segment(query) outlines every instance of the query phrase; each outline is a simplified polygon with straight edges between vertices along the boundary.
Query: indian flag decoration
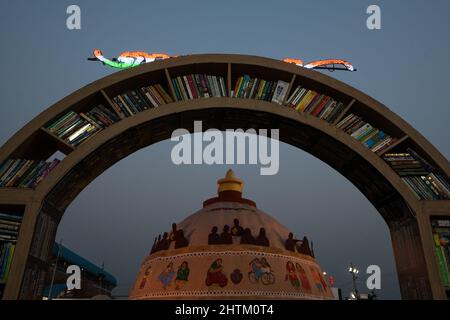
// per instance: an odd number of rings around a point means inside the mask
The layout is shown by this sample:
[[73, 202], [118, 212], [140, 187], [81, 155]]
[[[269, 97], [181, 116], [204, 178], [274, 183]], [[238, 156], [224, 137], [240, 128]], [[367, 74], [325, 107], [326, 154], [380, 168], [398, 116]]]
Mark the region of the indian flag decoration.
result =
[[121, 69], [125, 69], [129, 68], [136, 67], [142, 64], [152, 62], [156, 60], [161, 60], [170, 58], [175, 57], [164, 53], [150, 53], [139, 51], [126, 51], [122, 53], [116, 58], [109, 59], [104, 56], [101, 50], [97, 49], [94, 49], [93, 54], [95, 58], [88, 58], [88, 60], [95, 61], [101, 61], [103, 64], [113, 68]]
[[335, 59], [316, 60], [305, 64], [301, 59], [286, 58], [282, 60], [287, 63], [292, 63], [300, 67], [308, 69], [326, 69], [332, 71], [336, 70], [351, 71], [356, 71], [353, 65], [349, 62], [345, 60]]
[[[149, 63], [154, 61], [167, 59], [175, 56], [163, 53], [149, 53], [141, 51], [126, 51], [122, 53], [116, 58], [109, 59], [104, 56], [101, 50], [95, 48], [93, 52], [94, 57], [87, 59], [91, 61], [101, 61], [103, 64], [113, 68], [121, 69], [125, 69], [138, 66], [145, 63]], [[300, 67], [303, 67], [307, 69], [326, 69], [330, 71], [338, 70], [351, 71], [356, 71], [356, 70], [351, 63], [345, 60], [336, 59], [316, 60], [305, 64], [301, 59], [286, 58], [282, 60], [287, 63], [292, 63]]]

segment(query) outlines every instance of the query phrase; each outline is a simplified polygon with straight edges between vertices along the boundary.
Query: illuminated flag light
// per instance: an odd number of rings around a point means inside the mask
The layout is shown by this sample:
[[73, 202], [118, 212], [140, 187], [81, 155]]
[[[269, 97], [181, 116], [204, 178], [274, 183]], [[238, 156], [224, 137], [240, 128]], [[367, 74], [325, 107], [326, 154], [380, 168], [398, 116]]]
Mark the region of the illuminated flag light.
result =
[[[318, 60], [310, 62], [306, 64], [305, 65], [301, 59], [286, 58], [282, 60], [287, 63], [292, 63], [297, 65], [298, 66], [303, 67], [307, 69], [320, 69], [337, 70], [356, 71], [356, 70], [352, 64], [346, 60], [334, 59]], [[336, 65], [343, 67], [341, 68], [337, 68]]]
[[103, 53], [98, 49], [94, 49], [93, 53], [95, 58], [88, 58], [88, 60], [95, 61], [100, 61], [104, 64], [114, 68], [125, 69], [138, 66], [142, 64], [152, 62], [156, 60], [162, 60], [170, 58], [175, 57], [167, 54], [161, 53], [150, 53], [138, 51], [126, 51], [120, 54], [119, 57], [111, 59], [104, 57]]

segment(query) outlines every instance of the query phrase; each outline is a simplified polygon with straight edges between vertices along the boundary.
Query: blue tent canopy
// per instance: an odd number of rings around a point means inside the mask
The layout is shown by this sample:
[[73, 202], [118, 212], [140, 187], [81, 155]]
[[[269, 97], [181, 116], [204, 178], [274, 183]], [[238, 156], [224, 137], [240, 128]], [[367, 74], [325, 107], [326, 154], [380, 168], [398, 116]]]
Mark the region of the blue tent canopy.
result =
[[[60, 258], [65, 260], [71, 264], [77, 265], [80, 267], [97, 276], [103, 275], [105, 281], [114, 286], [116, 286], [117, 282], [115, 277], [101, 268], [92, 263], [64, 246], [57, 243], [55, 243], [53, 249], [53, 254], [56, 256], [58, 253], [58, 249], [61, 248], [59, 254]], [[53, 296], [53, 291], [52, 294]]]

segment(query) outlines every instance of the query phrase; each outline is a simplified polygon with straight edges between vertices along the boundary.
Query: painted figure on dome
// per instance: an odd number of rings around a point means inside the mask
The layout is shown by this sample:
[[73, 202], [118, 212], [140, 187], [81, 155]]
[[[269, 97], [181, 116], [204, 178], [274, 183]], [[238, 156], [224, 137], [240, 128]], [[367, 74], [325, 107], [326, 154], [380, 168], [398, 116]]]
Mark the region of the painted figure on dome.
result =
[[231, 274], [230, 273], [230, 278], [233, 283], [237, 285], [238, 284], [242, 281], [243, 277], [242, 272], [241, 273], [240, 269], [236, 268], [236, 270], [235, 268]]
[[309, 280], [303, 267], [298, 263], [296, 263], [296, 270], [298, 274], [299, 279], [301, 283], [301, 288], [302, 286], [303, 291], [310, 293], [311, 291], [311, 286]]
[[164, 289], [166, 289], [171, 283], [175, 275], [175, 273], [172, 262], [170, 262], [167, 266], [164, 271], [161, 272], [158, 278], [162, 284]]
[[175, 289], [177, 290], [184, 286], [184, 285], [188, 280], [189, 275], [190, 271], [187, 261], [183, 261], [179, 267], [177, 273], [177, 275], [175, 281], [176, 286]]
[[291, 284], [294, 288], [299, 289], [300, 285], [300, 282], [297, 275], [296, 270], [296, 269], [293, 262], [289, 261], [288, 261], [286, 265], [286, 274], [285, 279], [286, 281], [289, 280]]
[[259, 282], [261, 279], [261, 283], [265, 285], [272, 284], [275, 282], [275, 277], [272, 269], [270, 265], [264, 257], [260, 259], [256, 258], [249, 263], [249, 274], [248, 274], [250, 282], [255, 283]]
[[147, 282], [147, 280], [150, 276], [151, 275], [151, 271], [152, 267], [150, 266], [148, 266], [145, 271], [144, 274], [144, 276], [141, 281], [139, 287], [139, 289], [143, 290]]
[[327, 285], [325, 281], [317, 268], [310, 266], [310, 270], [312, 274], [312, 276], [318, 290], [322, 293], [326, 291], [327, 287]]
[[223, 269], [222, 260], [220, 257], [213, 262], [208, 270], [206, 280], [205, 282], [207, 286], [212, 286], [210, 285], [216, 284], [220, 286], [220, 287], [224, 287], [228, 284], [228, 280], [227, 276], [223, 273]]

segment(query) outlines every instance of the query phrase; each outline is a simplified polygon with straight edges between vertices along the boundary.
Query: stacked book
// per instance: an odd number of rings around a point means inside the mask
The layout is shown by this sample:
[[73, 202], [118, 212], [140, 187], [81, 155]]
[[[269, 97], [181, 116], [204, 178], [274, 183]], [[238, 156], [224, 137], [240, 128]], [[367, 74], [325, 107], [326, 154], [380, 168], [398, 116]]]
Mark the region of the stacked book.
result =
[[[107, 126], [109, 122], [113, 122], [113, 117], [108, 117], [114, 114], [102, 105], [100, 105], [86, 114], [82, 113], [79, 114], [73, 111], [70, 111], [47, 126], [47, 130], [72, 146], [76, 146], [78, 145], [102, 129], [102, 127]], [[110, 114], [107, 118], [108, 113], [105, 111], [109, 111]]]
[[227, 96], [225, 81], [223, 77], [219, 76], [215, 76], [203, 74], [189, 74], [191, 75], [180, 76], [172, 79], [172, 83], [177, 100], [180, 101], [200, 98], [219, 97], [223, 97]]
[[0, 167], [0, 187], [34, 188], [56, 167], [60, 160], [56, 159], [50, 162], [45, 161], [20, 159], [8, 159]]
[[386, 149], [395, 142], [398, 140], [390, 136], [385, 133], [381, 130], [374, 127], [369, 123], [365, 122], [362, 118], [352, 113], [351, 113], [337, 124], [336, 127], [344, 131], [351, 136], [365, 145], [369, 149], [374, 152], [380, 153]]
[[238, 78], [236, 82], [234, 90], [231, 92], [231, 96], [237, 98], [244, 98], [261, 100], [274, 102], [278, 104], [282, 105], [286, 96], [289, 85], [289, 83], [280, 80], [278, 81], [268, 81], [261, 79], [256, 78], [252, 78], [251, 79], [249, 75], [245, 75]]
[[52, 217], [45, 213], [41, 213], [38, 217], [36, 222], [35, 231], [32, 242], [30, 250], [30, 255], [43, 261], [47, 261], [52, 249], [54, 245], [54, 240], [56, 233], [57, 227], [58, 225], [54, 217]]
[[328, 122], [331, 123], [338, 118], [345, 108], [344, 103], [335, 100], [327, 95], [318, 93], [312, 90], [309, 90], [300, 86], [298, 86], [294, 91], [286, 103], [289, 107], [293, 108], [299, 111], [313, 116]]
[[17, 241], [20, 225], [23, 217], [16, 215], [12, 214], [0, 213], [0, 283], [5, 283], [9, 273], [11, 263], [15, 248], [15, 244]]
[[445, 177], [439, 173], [424, 159], [413, 150], [408, 148], [406, 153], [388, 153], [383, 156], [384, 160], [393, 168], [416, 197], [417, 199], [438, 200], [450, 199], [450, 186]]
[[171, 97], [163, 87], [161, 84], [157, 84], [151, 86], [143, 87], [139, 89], [131, 90], [124, 93], [118, 95], [113, 98], [114, 104], [114, 110], [121, 119], [128, 117], [148, 109], [156, 107], [173, 102]]
[[450, 220], [446, 219], [439, 219], [435, 220], [432, 220], [433, 237], [435, 246], [435, 253], [437, 258], [439, 271], [442, 283], [445, 286], [450, 286]]
[[0, 242], [0, 283], [5, 283], [8, 277], [12, 260], [15, 248], [15, 243], [9, 242]]
[[11, 242], [15, 242], [17, 241], [18, 233], [22, 219], [22, 217], [18, 215], [8, 214], [4, 213], [0, 213], [0, 242], [11, 241]]

